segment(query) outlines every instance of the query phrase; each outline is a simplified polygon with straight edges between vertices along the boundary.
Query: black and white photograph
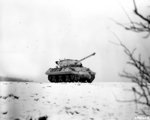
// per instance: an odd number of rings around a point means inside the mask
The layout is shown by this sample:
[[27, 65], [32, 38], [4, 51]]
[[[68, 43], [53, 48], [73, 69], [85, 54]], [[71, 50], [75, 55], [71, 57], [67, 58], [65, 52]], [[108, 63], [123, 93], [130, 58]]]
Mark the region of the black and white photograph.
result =
[[0, 120], [150, 120], [150, 0], [1, 0], [0, 3]]

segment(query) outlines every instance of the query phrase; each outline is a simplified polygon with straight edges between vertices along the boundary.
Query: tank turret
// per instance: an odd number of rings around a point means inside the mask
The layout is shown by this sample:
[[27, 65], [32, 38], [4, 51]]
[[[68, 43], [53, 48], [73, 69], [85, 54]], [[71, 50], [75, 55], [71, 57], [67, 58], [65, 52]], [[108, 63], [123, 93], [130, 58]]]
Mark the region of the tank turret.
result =
[[61, 60], [54, 62], [57, 64], [56, 68], [50, 68], [46, 71], [46, 75], [48, 75], [48, 80], [51, 82], [88, 82], [90, 83], [94, 80], [95, 76], [95, 72], [91, 71], [89, 68], [83, 67], [81, 61], [82, 61], [90, 57], [95, 55], [97, 53], [93, 53], [79, 60], [67, 59]]
[[82, 61], [90, 57], [95, 55], [97, 53], [93, 53], [79, 60], [68, 59], [60, 60], [55, 62], [58, 66], [59, 67], [70, 67], [68, 66], [73, 67], [82, 67], [82, 65], [81, 61]]

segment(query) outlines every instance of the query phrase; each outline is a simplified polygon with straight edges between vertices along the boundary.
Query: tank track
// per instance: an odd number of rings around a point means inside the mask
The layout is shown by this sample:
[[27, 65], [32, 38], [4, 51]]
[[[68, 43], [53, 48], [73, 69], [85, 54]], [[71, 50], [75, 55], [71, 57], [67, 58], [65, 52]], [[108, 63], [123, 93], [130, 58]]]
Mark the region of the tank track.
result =
[[51, 82], [57, 83], [60, 82], [76, 82], [87, 83], [91, 83], [94, 79], [95, 78], [90, 79], [82, 78], [81, 77], [77, 75], [67, 74], [68, 75], [64, 74], [66, 75], [48, 75], [48, 80]]

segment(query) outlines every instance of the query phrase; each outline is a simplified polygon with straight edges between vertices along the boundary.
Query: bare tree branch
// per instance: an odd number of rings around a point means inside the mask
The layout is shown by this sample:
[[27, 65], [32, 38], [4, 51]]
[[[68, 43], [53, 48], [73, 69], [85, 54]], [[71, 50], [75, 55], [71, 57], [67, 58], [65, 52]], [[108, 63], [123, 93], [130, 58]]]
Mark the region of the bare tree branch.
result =
[[[119, 42], [119, 45], [118, 43], [116, 44], [120, 46], [123, 48], [124, 52], [128, 57], [128, 59], [127, 63], [129, 66], [134, 68], [135, 69], [134, 73], [132, 70], [131, 73], [128, 69], [128, 71], [124, 70], [120, 75], [120, 76], [131, 80], [136, 86], [131, 88], [131, 89], [134, 94], [134, 99], [132, 100], [126, 100], [124, 101], [120, 100], [123, 102], [132, 102], [136, 103], [137, 108], [139, 112], [137, 113], [143, 115], [150, 116], [150, 56], [149, 59], [148, 57], [149, 63], [146, 63], [144, 60], [143, 61], [140, 53], [137, 58], [137, 56], [135, 56], [135, 53], [136, 49], [130, 50], [128, 48], [125, 44], [123, 44], [116, 34], [113, 33]], [[141, 21], [135, 21], [130, 18], [128, 14], [122, 6], [121, 6], [123, 10], [130, 22], [130, 23], [126, 25], [119, 22], [117, 22], [113, 20], [116, 24], [122, 27], [126, 30], [133, 31], [137, 33], [145, 32], [147, 33], [145, 37], [143, 38], [146, 38], [150, 36], [150, 15], [145, 16], [141, 13], [139, 11], [138, 7], [136, 3], [136, 0], [133, 0], [134, 12], [135, 15], [141, 19]], [[144, 106], [144, 109], [143, 107], [138, 108], [138, 106]], [[117, 101], [119, 101], [118, 99]]]
[[[129, 57], [129, 61], [126, 63], [128, 64], [132, 67], [135, 67], [137, 71], [137, 73], [132, 73], [124, 71], [122, 72], [124, 73], [120, 74], [121, 77], [125, 77], [125, 78], [129, 79], [138, 86], [139, 89], [138, 89], [134, 87], [132, 88], [132, 92], [133, 91], [135, 95], [135, 99], [133, 100], [136, 104], [141, 105], [143, 105], [149, 108], [150, 108], [150, 74], [147, 66], [143, 60], [142, 62], [141, 55], [139, 55], [138, 59], [134, 57], [134, 54], [136, 49], [135, 49], [132, 51], [131, 51], [122, 43], [120, 43], [120, 46], [124, 48], [124, 50], [125, 54]], [[145, 115], [149, 115], [150, 117], [150, 113], [147, 113], [143, 108], [141, 112]]]
[[133, 31], [133, 32], [142, 33], [140, 32], [148, 33], [143, 37], [146, 38], [150, 36], [150, 15], [145, 16], [139, 12], [136, 2], [136, 0], [133, 0], [133, 2], [134, 10], [133, 10], [136, 16], [140, 18], [141, 18], [142, 21], [136, 21], [132, 20], [128, 14], [125, 10], [122, 5], [120, 5], [122, 9], [126, 15], [129, 20], [129, 23], [126, 25], [122, 23], [118, 22], [117, 23], [114, 19], [113, 21], [117, 24], [122, 27], [126, 30]]
[[147, 16], [147, 18], [143, 16], [143, 15], [138, 12], [138, 10], [135, 0], [133, 0], [134, 8], [134, 10], [135, 14], [145, 21], [149, 23], [147, 24], [150, 24], [150, 18], [149, 20]]
[[[140, 105], [147, 107], [149, 110], [150, 108], [150, 64], [147, 64], [142, 60], [141, 55], [140, 53], [138, 57], [135, 57], [135, 53], [136, 49], [130, 50], [128, 48], [125, 44], [123, 44], [116, 34], [114, 34], [117, 39], [120, 42], [116, 45], [119, 45], [123, 48], [124, 52], [128, 57], [128, 59], [127, 63], [130, 67], [134, 67], [136, 70], [135, 72], [131, 71], [131, 72], [125, 70], [119, 75], [122, 77], [129, 79], [134, 83], [135, 83], [136, 87], [132, 87], [131, 89], [134, 94], [134, 99], [130, 100], [118, 100], [117, 98], [115, 99], [119, 102], [132, 102], [136, 103], [137, 106]], [[144, 109], [142, 109], [142, 111], [138, 113], [145, 115], [150, 116], [150, 112], [149, 112]]]

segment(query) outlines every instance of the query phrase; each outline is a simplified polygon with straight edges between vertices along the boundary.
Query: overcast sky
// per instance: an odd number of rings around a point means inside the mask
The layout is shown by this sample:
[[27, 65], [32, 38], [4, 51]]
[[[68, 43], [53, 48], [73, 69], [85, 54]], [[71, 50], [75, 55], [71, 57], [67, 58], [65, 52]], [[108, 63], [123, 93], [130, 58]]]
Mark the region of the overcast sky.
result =
[[[109, 41], [118, 42], [114, 36], [111, 31], [115, 32], [118, 36], [130, 49], [137, 48], [137, 52], [143, 53], [144, 58], [148, 56], [150, 51], [149, 44], [150, 46], [150, 41], [142, 39], [143, 34], [137, 34], [133, 32], [126, 31], [122, 28], [114, 23], [111, 19], [114, 19], [123, 23], [130, 22], [121, 7], [121, 4], [132, 19], [138, 19], [133, 16], [133, 7], [132, 0], [1, 0], [0, 25], [0, 75], [5, 76], [19, 77], [23, 78], [32, 79], [36, 81], [48, 82], [45, 72], [49, 67], [55, 67], [55, 61], [61, 59], [67, 58], [76, 59], [80, 59], [96, 51], [96, 55], [82, 62], [84, 66], [88, 67], [96, 73], [96, 77], [95, 82], [106, 81], [122, 81], [118, 75], [126, 66], [125, 61], [126, 63], [127, 57], [123, 52], [122, 48], [114, 45]], [[137, 4], [143, 12], [147, 6], [148, 0], [138, 0]]]

